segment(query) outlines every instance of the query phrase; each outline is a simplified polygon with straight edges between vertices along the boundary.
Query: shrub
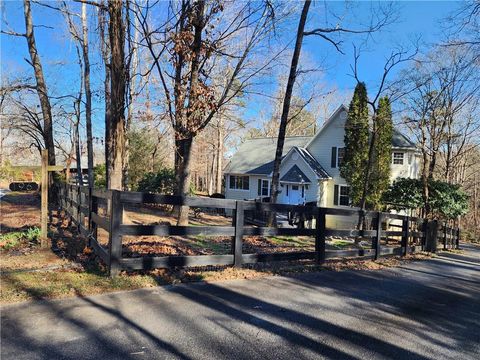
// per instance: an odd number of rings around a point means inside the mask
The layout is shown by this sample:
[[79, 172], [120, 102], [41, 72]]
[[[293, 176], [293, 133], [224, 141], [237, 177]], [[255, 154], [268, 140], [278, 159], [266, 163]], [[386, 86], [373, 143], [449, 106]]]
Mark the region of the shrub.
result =
[[[454, 219], [459, 216], [465, 215], [468, 211], [468, 196], [459, 185], [451, 184], [442, 181], [432, 180], [429, 183], [429, 201], [432, 213], [437, 217], [447, 219]], [[422, 187], [422, 183], [420, 179], [399, 178], [390, 187], [388, 191], [384, 193], [383, 201], [394, 209], [399, 210], [419, 208], [423, 206]]]
[[145, 174], [140, 180], [138, 184], [137, 191], [138, 191], [167, 194], [173, 194], [176, 184], [175, 173], [173, 169], [164, 168], [159, 171], [155, 173], [150, 172]]
[[94, 176], [94, 186], [98, 188], [105, 188], [107, 187], [106, 176], [106, 165], [104, 164], [100, 164], [95, 166], [93, 170]]

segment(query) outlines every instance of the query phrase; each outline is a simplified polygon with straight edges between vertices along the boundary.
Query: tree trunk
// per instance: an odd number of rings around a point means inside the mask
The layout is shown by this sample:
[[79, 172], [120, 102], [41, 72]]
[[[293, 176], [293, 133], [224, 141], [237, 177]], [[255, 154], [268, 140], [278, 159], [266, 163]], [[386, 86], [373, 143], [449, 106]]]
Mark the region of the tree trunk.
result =
[[430, 212], [429, 199], [428, 173], [427, 169], [428, 165], [428, 155], [426, 151], [427, 150], [423, 150], [423, 163], [421, 181], [422, 179], [422, 195], [424, 203], [423, 213], [423, 217], [427, 218], [428, 217]]
[[125, 71], [125, 59], [124, 55], [125, 37], [125, 32], [122, 11], [122, 2], [114, 0], [109, 0], [108, 5], [109, 13], [110, 17], [109, 22], [109, 32], [111, 59], [110, 65], [111, 75], [110, 84], [111, 82], [110, 105], [110, 123], [109, 130], [106, 141], [108, 145], [108, 156], [109, 175], [107, 182], [109, 189], [113, 189], [122, 190], [123, 182], [123, 165], [124, 161], [126, 136], [125, 131]]
[[88, 177], [88, 186], [92, 188], [94, 179], [93, 176], [93, 145], [92, 124], [91, 120], [92, 108], [91, 96], [90, 77], [89, 48], [87, 17], [87, 3], [82, 3], [82, 25], [83, 39], [82, 44], [84, 68], [85, 105], [86, 132], [87, 136], [87, 155]]
[[478, 198], [477, 189], [478, 184], [477, 179], [477, 173], [475, 173], [474, 176], [474, 182], [473, 187], [474, 185], [473, 194], [473, 203], [474, 207], [473, 211], [474, 223], [474, 238], [478, 240], [477, 235], [479, 227], [478, 220], [478, 201], [477, 196]]
[[77, 180], [77, 184], [79, 185], [83, 185], [82, 177], [81, 160], [81, 156], [80, 139], [79, 132], [80, 112], [78, 109], [78, 116], [74, 131], [75, 145], [76, 160]]
[[216, 161], [217, 159], [216, 166], [216, 188], [215, 193], [222, 193], [222, 175], [224, 148], [224, 118], [220, 114], [219, 121], [217, 131], [217, 154]]
[[131, 70], [127, 65], [126, 71], [127, 75], [128, 97], [128, 101], [126, 123], [126, 130], [125, 149], [123, 165], [123, 189], [128, 191], [129, 185], [129, 169], [130, 147], [129, 137], [132, 119], [133, 119], [133, 105], [135, 97], [135, 90], [136, 84], [135, 82], [138, 65], [138, 56], [137, 45], [139, 41], [138, 19], [135, 15], [135, 25], [133, 26], [134, 34], [133, 43], [132, 41], [130, 13], [130, 0], [126, 0], [126, 17], [128, 41], [129, 59], [129, 64], [132, 63]]
[[[98, 21], [101, 45], [101, 53], [104, 64], [105, 77], [104, 80], [104, 97], [105, 113], [104, 117], [105, 127], [104, 143], [105, 161], [105, 173], [106, 179], [110, 178], [109, 167], [110, 169], [109, 160], [109, 144], [107, 140], [109, 136], [110, 130], [110, 123], [111, 119], [110, 110], [110, 80], [111, 78], [109, 62], [110, 56], [110, 52], [109, 43], [106, 38], [105, 27], [106, 26], [105, 11], [102, 7], [98, 11]], [[108, 180], [107, 181], [107, 187], [108, 185]]]
[[[175, 195], [184, 196], [188, 195], [189, 190], [191, 173], [190, 172], [190, 165], [193, 138], [189, 138], [175, 140], [175, 168], [177, 185]], [[179, 206], [177, 210], [178, 217], [177, 220], [177, 225], [188, 225], [188, 213], [189, 209], [188, 206]]]
[[214, 172], [216, 161], [216, 153], [217, 155], [216, 148], [215, 151], [213, 153], [211, 162], [207, 173], [208, 189], [208, 195], [210, 195], [213, 193], [214, 183], [214, 179], [215, 179], [214, 175], [215, 171]]
[[[302, 44], [304, 33], [304, 29], [311, 1], [309, 0], [305, 0], [298, 27], [294, 52], [292, 58], [290, 70], [286, 88], [281, 117], [274, 163], [272, 179], [272, 185], [271, 202], [276, 204], [279, 192], [279, 173], [283, 150], [285, 138], [291, 100], [293, 89], [297, 74], [297, 68], [301, 51]], [[275, 214], [271, 213], [268, 222], [271, 225], [275, 225]]]
[[47, 88], [44, 77], [43, 70], [37, 50], [31, 13], [30, 0], [24, 0], [24, 11], [26, 30], [26, 36], [30, 57], [30, 62], [33, 67], [36, 81], [36, 88], [42, 110], [43, 122], [43, 130], [45, 146], [48, 151], [48, 161], [49, 165], [55, 165], [55, 150], [53, 136], [53, 125], [50, 101], [49, 100]]

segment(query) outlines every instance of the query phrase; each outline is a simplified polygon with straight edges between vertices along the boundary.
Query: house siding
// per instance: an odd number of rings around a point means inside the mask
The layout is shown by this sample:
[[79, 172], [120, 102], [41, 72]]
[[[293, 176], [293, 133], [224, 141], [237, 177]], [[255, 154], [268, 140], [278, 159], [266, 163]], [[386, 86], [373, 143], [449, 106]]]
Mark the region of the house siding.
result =
[[[346, 185], [346, 181], [341, 177], [336, 159], [335, 166], [332, 166], [332, 148], [335, 147], [338, 155], [338, 149], [344, 147], [344, 132], [346, 115], [344, 119], [341, 113], [346, 113], [344, 107], [338, 109], [329, 121], [312, 140], [305, 147], [325, 170], [331, 178], [318, 181], [316, 175], [298, 154], [295, 159], [296, 150], [292, 150], [282, 162], [280, 170], [280, 179], [295, 165], [309, 178], [311, 182], [305, 192], [305, 202], [315, 202], [321, 207], [345, 207], [340, 205], [334, 205], [334, 185]], [[394, 152], [401, 152], [405, 153], [403, 165], [391, 164], [391, 181], [400, 177], [411, 178], [419, 178], [421, 163], [420, 158], [415, 150], [405, 147], [405, 148], [392, 148], [392, 160]], [[258, 197], [257, 189], [258, 179], [271, 179], [266, 175], [249, 175], [249, 191], [242, 191], [229, 189], [229, 178], [227, 173], [225, 196], [228, 198], [241, 200], [245, 199], [253, 199]], [[356, 225], [356, 221], [348, 221], [347, 217], [329, 215], [326, 220], [328, 228], [351, 228], [352, 224]], [[285, 187], [280, 187], [279, 201], [282, 202]]]
[[[292, 166], [297, 165], [304, 174], [309, 178], [311, 182], [308, 186], [308, 189], [305, 190], [305, 202], [317, 202], [319, 195], [318, 181], [316, 175], [308, 165], [304, 161], [299, 154], [295, 151], [286, 158], [282, 162], [280, 170], [280, 179], [289, 171]], [[285, 190], [286, 192], [285, 187], [281, 187], [280, 200]]]
[[[340, 175], [338, 164], [332, 168], [332, 147], [336, 147], [338, 154], [338, 149], [344, 147], [344, 131], [346, 119], [342, 119], [341, 115], [342, 111], [339, 111], [319, 136], [314, 138], [310, 144], [308, 144], [307, 149], [326, 170], [332, 178], [332, 181], [329, 181], [327, 187], [327, 197], [323, 200], [327, 207], [341, 207], [333, 204], [334, 185], [345, 185], [346, 181]], [[420, 171], [420, 160], [415, 151], [408, 149], [394, 149], [392, 151], [392, 157], [394, 152], [401, 152], [405, 153], [403, 165], [398, 165], [391, 163], [391, 182], [400, 177], [418, 178]]]
[[253, 199], [257, 197], [258, 187], [258, 179], [265, 179], [265, 176], [253, 175], [248, 175], [249, 179], [249, 190], [244, 190], [230, 189], [230, 175], [247, 176], [244, 174], [226, 174], [226, 178], [225, 182], [226, 186], [225, 189], [225, 197], [229, 199], [240, 200], [244, 200], [248, 199], [249, 200]]

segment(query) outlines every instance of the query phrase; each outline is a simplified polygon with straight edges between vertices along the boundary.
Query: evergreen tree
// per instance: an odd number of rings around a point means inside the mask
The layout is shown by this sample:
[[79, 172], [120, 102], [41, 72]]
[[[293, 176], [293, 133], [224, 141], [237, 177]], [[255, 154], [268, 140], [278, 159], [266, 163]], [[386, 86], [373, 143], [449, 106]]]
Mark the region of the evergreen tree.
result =
[[378, 209], [382, 195], [389, 187], [390, 183], [392, 144], [393, 128], [391, 108], [390, 102], [388, 97], [384, 97], [379, 99], [379, 104], [375, 116], [373, 126], [376, 133], [375, 142], [373, 145], [373, 160], [367, 196], [367, 203], [370, 208]]
[[353, 205], [358, 206], [361, 200], [364, 181], [363, 177], [368, 161], [369, 137], [368, 110], [368, 102], [367, 91], [364, 83], [360, 82], [356, 86], [352, 100], [350, 103], [347, 119], [345, 125], [345, 134], [344, 136], [345, 150], [343, 161], [340, 167], [340, 173], [350, 187], [349, 195]]

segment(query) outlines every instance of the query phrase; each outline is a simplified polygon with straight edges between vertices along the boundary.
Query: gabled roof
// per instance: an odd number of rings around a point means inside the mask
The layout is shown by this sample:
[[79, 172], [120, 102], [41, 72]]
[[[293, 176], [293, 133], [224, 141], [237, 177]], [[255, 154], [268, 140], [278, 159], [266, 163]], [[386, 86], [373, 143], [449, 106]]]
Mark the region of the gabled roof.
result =
[[[395, 148], [416, 149], [416, 145], [403, 134], [395, 128], [393, 130], [392, 142], [392, 146]], [[326, 120], [324, 124], [317, 133], [313, 136], [309, 142], [305, 147], [307, 148], [316, 138], [320, 136], [323, 131], [332, 123], [333, 123], [337, 116], [342, 110], [348, 113], [348, 107], [342, 104], [338, 107], [330, 117]]]
[[298, 152], [309, 166], [312, 169], [319, 179], [326, 179], [330, 178], [330, 176], [327, 172], [313, 156], [308, 150], [304, 148], [294, 147], [294, 149], [298, 151]]
[[403, 134], [397, 130], [395, 129], [393, 130], [392, 143], [392, 147], [397, 148], [416, 148], [416, 145]]
[[311, 183], [310, 179], [305, 175], [297, 165], [293, 165], [289, 170], [289, 171], [279, 180], [283, 182], [304, 183]]
[[[275, 156], [277, 142], [277, 138], [256, 138], [246, 140], [239, 148], [225, 168], [225, 173], [244, 174], [248, 174], [269, 175], [273, 170], [273, 163]], [[293, 136], [291, 137], [286, 137], [283, 152], [283, 157], [295, 146], [302, 147], [312, 138], [308, 136]]]
[[348, 112], [348, 108], [343, 104], [341, 104], [325, 122], [318, 132], [314, 135], [305, 147], [306, 148], [322, 133], [333, 121], [336, 117], [341, 111], [344, 111]]
[[[268, 175], [272, 174], [277, 141], [277, 139], [272, 137], [266, 137], [262, 138], [255, 138], [246, 140], [238, 149], [224, 169], [224, 173], [237, 174]], [[308, 150], [308, 145], [312, 143], [330, 125], [341, 111], [348, 111], [348, 108], [342, 104], [329, 118], [318, 132], [313, 136], [296, 136], [286, 137], [283, 150], [282, 159], [295, 147], [297, 151], [320, 179], [331, 178], [325, 170], [315, 159]], [[395, 128], [393, 132], [392, 144], [393, 148], [412, 149], [416, 149], [415, 144]]]

